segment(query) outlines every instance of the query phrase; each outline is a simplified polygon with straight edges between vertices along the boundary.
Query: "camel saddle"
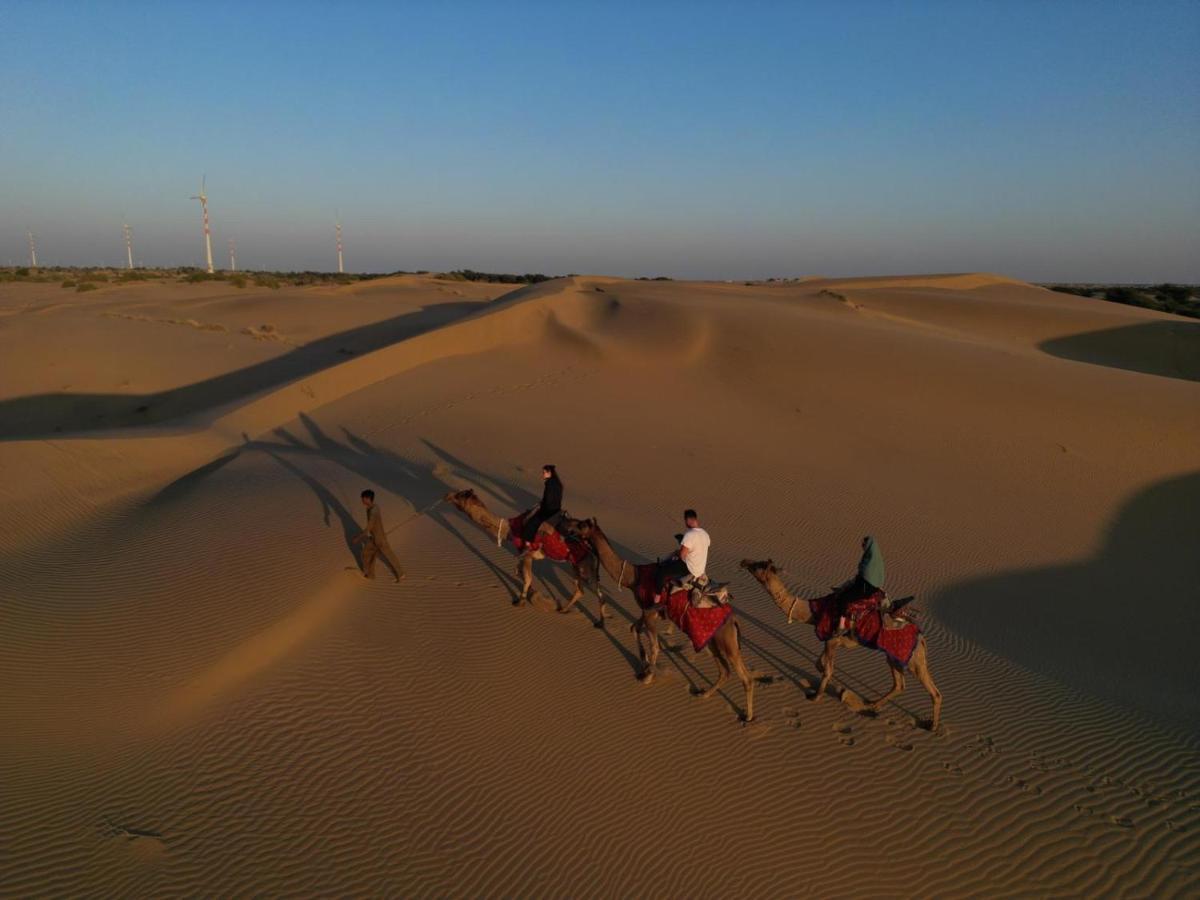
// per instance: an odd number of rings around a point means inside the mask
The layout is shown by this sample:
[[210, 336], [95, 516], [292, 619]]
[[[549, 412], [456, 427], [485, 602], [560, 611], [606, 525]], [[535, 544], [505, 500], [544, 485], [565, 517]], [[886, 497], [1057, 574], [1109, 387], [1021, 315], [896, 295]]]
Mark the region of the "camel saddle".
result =
[[664, 593], [667, 597], [681, 590], [688, 591], [690, 604], [696, 608], [710, 608], [727, 605], [731, 598], [728, 588], [728, 583], [711, 581], [705, 573], [697, 578], [690, 576], [680, 579], [673, 579], [664, 586]]
[[857, 636], [860, 622], [865, 625], [871, 638], [881, 629], [906, 627], [912, 621], [901, 611], [916, 598], [911, 595], [894, 601], [882, 590], [878, 590], [868, 597], [853, 601], [846, 606], [845, 617], [848, 632]]

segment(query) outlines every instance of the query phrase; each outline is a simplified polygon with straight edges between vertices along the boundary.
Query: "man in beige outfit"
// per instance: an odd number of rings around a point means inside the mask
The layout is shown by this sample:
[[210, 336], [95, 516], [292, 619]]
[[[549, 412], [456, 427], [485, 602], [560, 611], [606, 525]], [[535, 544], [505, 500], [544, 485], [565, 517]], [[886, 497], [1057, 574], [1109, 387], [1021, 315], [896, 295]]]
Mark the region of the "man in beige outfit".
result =
[[352, 540], [355, 544], [363, 542], [362, 561], [364, 578], [374, 579], [374, 564], [377, 556], [382, 556], [392, 569], [397, 583], [405, 575], [404, 570], [388, 542], [379, 507], [374, 502], [375, 495], [373, 490], [368, 489], [361, 492], [361, 499], [367, 513], [367, 527]]

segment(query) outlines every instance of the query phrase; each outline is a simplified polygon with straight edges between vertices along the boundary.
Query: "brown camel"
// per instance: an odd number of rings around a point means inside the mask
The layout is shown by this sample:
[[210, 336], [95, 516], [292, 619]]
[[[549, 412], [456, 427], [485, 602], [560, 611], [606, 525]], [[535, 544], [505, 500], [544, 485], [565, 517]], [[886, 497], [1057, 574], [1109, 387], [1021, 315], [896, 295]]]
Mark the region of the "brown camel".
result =
[[[642, 612], [641, 618], [631, 627], [638, 636], [639, 655], [644, 666], [638, 680], [647, 685], [653, 681], [659, 650], [656, 624], [661, 615], [660, 606], [644, 606], [636, 590], [639, 566], [622, 559], [616, 552], [595, 519], [569, 520], [564, 526], [568, 534], [585, 539], [590, 543], [605, 570], [622, 587], [629, 589]], [[744, 662], [740, 649], [740, 629], [735, 615], [729, 615], [709, 641], [708, 647], [718, 666], [718, 678], [710, 687], [697, 695], [702, 699], [708, 699], [716, 693], [734, 671], [743, 685], [745, 693], [745, 713], [742, 720], [749, 722], [753, 720], [754, 679]]]
[[[794, 620], [813, 625], [813, 617], [808, 601], [791, 594], [779, 577], [779, 570], [771, 560], [757, 561], [745, 559], [740, 564], [765, 588], [779, 608], [787, 615], [789, 623]], [[939, 725], [942, 696], [929, 671], [925, 636], [921, 634], [907, 668], [926, 689], [932, 701], [932, 719], [923, 724], [931, 731], [936, 731]], [[851, 648], [860, 646], [852, 636], [842, 635], [827, 640], [820, 660], [822, 675], [820, 685], [811, 699], [818, 702], [823, 698], [833, 675], [835, 651], [840, 648]], [[888, 660], [893, 680], [891, 691], [863, 707], [865, 711], [874, 713], [885, 703], [903, 691], [905, 686], [905, 669]]]
[[[448, 493], [443, 499], [453, 504], [500, 545], [510, 536], [508, 519], [493, 515], [472, 489]], [[558, 606], [558, 612], [567, 613], [583, 594], [583, 584], [590, 584], [600, 599], [600, 618], [595, 627], [603, 627], [604, 601], [599, 578], [599, 570], [595, 556], [589, 553], [577, 563], [571, 563], [574, 577], [574, 592], [565, 606]], [[516, 574], [522, 585], [520, 594], [513, 604], [520, 607], [529, 597], [533, 581], [532, 566], [534, 561], [547, 558], [540, 549], [521, 553]], [[540, 526], [539, 533], [550, 533], [556, 529], [547, 521]]]

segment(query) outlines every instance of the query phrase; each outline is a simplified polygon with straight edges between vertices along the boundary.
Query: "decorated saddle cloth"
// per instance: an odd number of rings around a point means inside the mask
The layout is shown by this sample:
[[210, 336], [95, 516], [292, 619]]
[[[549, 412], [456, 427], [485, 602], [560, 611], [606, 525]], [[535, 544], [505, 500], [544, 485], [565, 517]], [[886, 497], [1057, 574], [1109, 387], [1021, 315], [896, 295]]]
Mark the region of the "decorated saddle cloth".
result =
[[536, 550], [540, 550], [547, 558], [558, 562], [568, 561], [573, 564], [577, 564], [590, 553], [590, 547], [585, 541], [568, 539], [556, 529], [548, 532], [541, 528], [531, 541], [527, 542], [521, 537], [528, 512], [508, 519], [509, 540], [518, 551], [522, 551], [528, 544]]
[[[851, 634], [862, 646], [884, 652], [892, 662], [901, 667], [906, 667], [917, 645], [920, 634], [919, 625], [907, 618], [894, 618], [883, 613], [879, 605], [886, 595], [877, 591], [873, 596], [849, 603], [846, 609], [847, 619], [852, 623]], [[836, 633], [839, 617], [835, 593], [809, 602], [818, 640], [827, 641]]]
[[647, 609], [660, 605], [665, 607], [666, 616], [692, 641], [694, 649], [698, 652], [704, 649], [715, 634], [733, 612], [731, 605], [718, 605], [704, 608], [691, 606], [689, 589], [676, 590], [667, 595], [666, 589], [660, 592], [657, 588], [657, 563], [636, 566], [635, 572], [637, 577], [635, 594], [640, 607]]

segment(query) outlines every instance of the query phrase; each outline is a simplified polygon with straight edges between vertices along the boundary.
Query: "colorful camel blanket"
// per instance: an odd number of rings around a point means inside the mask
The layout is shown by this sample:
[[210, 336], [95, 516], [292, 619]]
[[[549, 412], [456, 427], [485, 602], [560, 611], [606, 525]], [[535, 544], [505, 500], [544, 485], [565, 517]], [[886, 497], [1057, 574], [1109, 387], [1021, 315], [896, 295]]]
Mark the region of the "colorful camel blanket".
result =
[[699, 652], [705, 648], [714, 635], [724, 624], [733, 611], [730, 605], [717, 606], [709, 608], [696, 608], [691, 605], [688, 590], [678, 590], [667, 596], [665, 591], [658, 591], [656, 582], [657, 564], [638, 565], [635, 570], [637, 579], [635, 592], [638, 604], [644, 609], [660, 605], [664, 606], [667, 617], [691, 640], [695, 651]]
[[[852, 635], [862, 646], [884, 652], [891, 661], [902, 668], [907, 666], [916, 647], [921, 633], [918, 624], [907, 619], [892, 619], [892, 628], [886, 625], [879, 605], [884, 596], [878, 592], [871, 597], [852, 602], [846, 608], [847, 618], [853, 621]], [[836, 633], [839, 615], [834, 593], [825, 597], [809, 601], [818, 640], [827, 641]]]
[[[580, 540], [569, 540], [555, 529], [548, 534], [540, 530], [528, 544], [539, 550], [549, 559], [560, 562], [568, 561], [572, 564], [577, 564], [591, 552], [588, 543]], [[509, 540], [518, 551], [522, 551], [527, 545], [522, 536], [525, 521], [528, 513], [523, 513], [508, 520]]]

